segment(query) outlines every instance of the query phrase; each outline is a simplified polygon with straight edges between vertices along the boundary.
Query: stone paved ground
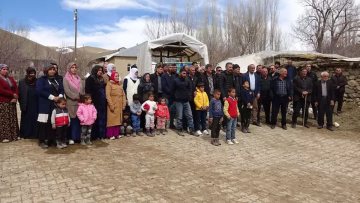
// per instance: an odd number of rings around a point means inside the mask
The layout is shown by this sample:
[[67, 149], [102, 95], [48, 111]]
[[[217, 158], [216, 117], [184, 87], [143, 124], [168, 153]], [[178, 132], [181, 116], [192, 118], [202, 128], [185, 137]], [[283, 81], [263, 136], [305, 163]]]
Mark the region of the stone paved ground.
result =
[[260, 128], [251, 126], [252, 134], [243, 134], [237, 131], [238, 145], [230, 146], [223, 144], [218, 147], [210, 146], [208, 137], [197, 138], [192, 136], [180, 137], [171, 131], [167, 136], [124, 138], [113, 141], [108, 140], [96, 141], [93, 146], [81, 146], [77, 145], [61, 150], [54, 148], [43, 150], [38, 147], [36, 141], [22, 140], [7, 144], [0, 144], [0, 202], [78, 202], [82, 203], [91, 202], [282, 202], [360, 202], [360, 154], [359, 135], [343, 136], [337, 132], [319, 131], [314, 128], [308, 130], [300, 127], [284, 131], [279, 128], [272, 130], [267, 126]]

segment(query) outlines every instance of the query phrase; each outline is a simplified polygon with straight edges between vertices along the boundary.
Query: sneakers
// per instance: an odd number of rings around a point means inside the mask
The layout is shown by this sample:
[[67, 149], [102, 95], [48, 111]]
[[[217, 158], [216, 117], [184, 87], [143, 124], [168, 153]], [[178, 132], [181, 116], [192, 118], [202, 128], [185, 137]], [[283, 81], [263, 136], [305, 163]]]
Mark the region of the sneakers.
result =
[[181, 130], [178, 130], [177, 133], [179, 136], [183, 136], [184, 138], [185, 134], [184, 132], [181, 128]]
[[69, 145], [74, 145], [74, 141], [73, 140], [69, 140]]
[[81, 138], [81, 143], [79, 144], [83, 145], [87, 145], [85, 142], [85, 138]]
[[132, 132], [131, 136], [134, 137], [136, 137], [136, 132]]
[[221, 144], [218, 138], [216, 140], [217, 146], [221, 145]]
[[147, 136], [151, 137], [155, 137], [154, 136], [149, 130], [147, 133]]
[[239, 142], [235, 139], [230, 140], [235, 144], [239, 144]]
[[64, 148], [61, 142], [60, 141], [56, 141], [57, 147], [57, 148], [62, 149]]
[[67, 147], [66, 142], [66, 140], [65, 140], [61, 142], [62, 145], [65, 149]]
[[249, 131], [249, 127], [246, 127], [247, 134], [248, 133], [252, 133]]
[[5, 139], [1, 142], [4, 143], [9, 143], [10, 141], [6, 139]]
[[207, 135], [209, 135], [209, 132], [206, 130], [205, 129], [202, 133], [202, 134]]
[[160, 129], [156, 130], [156, 135], [160, 135], [160, 130], [158, 130]]
[[229, 145], [233, 145], [234, 144], [231, 140], [227, 140], [226, 143]]
[[164, 135], [166, 135], [166, 131], [167, 133], [166, 128], [165, 130], [161, 130], [161, 134]]
[[112, 140], [115, 140], [115, 137], [113, 136], [108, 139]]
[[200, 132], [202, 131], [198, 130], [195, 132], [195, 136], [199, 136], [203, 134]]
[[87, 145], [91, 145], [92, 143], [90, 137], [86, 137], [85, 140], [85, 142]]
[[43, 150], [44, 149], [48, 148], [48, 145], [46, 143], [42, 142], [41, 141], [40, 146]]
[[219, 139], [215, 138], [213, 139], [211, 139], [211, 144], [215, 146], [217, 146], [221, 145], [221, 142], [220, 144]]
[[294, 123], [290, 126], [295, 129], [296, 127], [296, 123]]
[[246, 127], [242, 127], [241, 133], [242, 132], [243, 133], [247, 133], [247, 131]]
[[191, 135], [195, 135], [196, 132], [192, 129], [191, 128], [189, 134]]
[[139, 131], [137, 131], [136, 134], [138, 136], [143, 136], [143, 134]]

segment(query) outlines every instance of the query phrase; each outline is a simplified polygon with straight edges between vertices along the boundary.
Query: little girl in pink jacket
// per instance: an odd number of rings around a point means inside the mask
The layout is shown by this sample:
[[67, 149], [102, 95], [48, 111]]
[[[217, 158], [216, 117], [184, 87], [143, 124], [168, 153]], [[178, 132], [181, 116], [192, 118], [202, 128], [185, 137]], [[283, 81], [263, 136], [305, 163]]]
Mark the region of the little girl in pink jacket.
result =
[[80, 125], [82, 126], [81, 143], [81, 145], [88, 145], [92, 144], [90, 140], [91, 134], [92, 125], [93, 125], [97, 117], [97, 112], [93, 104], [92, 103], [91, 95], [87, 94], [86, 94], [81, 97], [81, 100], [77, 112], [77, 116], [80, 121]]

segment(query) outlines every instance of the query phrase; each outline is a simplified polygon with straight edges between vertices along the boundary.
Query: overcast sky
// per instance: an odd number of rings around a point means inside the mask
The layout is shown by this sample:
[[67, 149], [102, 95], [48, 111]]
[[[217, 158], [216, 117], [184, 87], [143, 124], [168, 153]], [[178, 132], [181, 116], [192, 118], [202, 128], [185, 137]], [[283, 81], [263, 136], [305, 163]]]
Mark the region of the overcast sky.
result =
[[[2, 21], [5, 22], [10, 19], [17, 19], [31, 26], [30, 39], [46, 46], [60, 46], [63, 44], [71, 46], [74, 44], [74, 25], [73, 12], [76, 7], [78, 10], [78, 46], [94, 46], [109, 49], [117, 49], [121, 47], [131, 47], [146, 40], [143, 31], [146, 24], [146, 20], [157, 15], [158, 8], [160, 8], [165, 12], [171, 9], [171, 0], [36, 0], [32, 1], [26, 0], [0, 0], [0, 6], [2, 17]], [[298, 16], [303, 12], [303, 8], [298, 4], [299, 0], [280, 0], [279, 9], [279, 22], [283, 32], [289, 34], [291, 31], [291, 24], [295, 22]], [[295, 40], [291, 40], [290, 50], [295, 50], [307, 49]], [[193, 5], [200, 10], [205, 0], [198, 0], [198, 5]], [[225, 5], [227, 0], [218, 0], [220, 4]]]

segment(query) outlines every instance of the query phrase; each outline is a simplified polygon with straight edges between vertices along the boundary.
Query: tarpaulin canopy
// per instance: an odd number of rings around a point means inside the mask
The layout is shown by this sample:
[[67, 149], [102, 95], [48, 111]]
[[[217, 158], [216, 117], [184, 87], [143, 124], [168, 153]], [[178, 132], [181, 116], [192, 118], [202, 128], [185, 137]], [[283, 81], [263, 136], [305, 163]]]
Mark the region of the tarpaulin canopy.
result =
[[152, 67], [152, 57], [157, 57], [164, 58], [162, 57], [171, 58], [179, 58], [181, 62], [190, 61], [199, 61], [203, 64], [208, 64], [209, 60], [207, 46], [196, 39], [190, 36], [183, 33], [174, 33], [163, 37], [143, 44], [140, 49], [137, 59], [137, 65], [140, 74], [148, 72], [152, 73], [154, 71]]

